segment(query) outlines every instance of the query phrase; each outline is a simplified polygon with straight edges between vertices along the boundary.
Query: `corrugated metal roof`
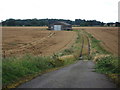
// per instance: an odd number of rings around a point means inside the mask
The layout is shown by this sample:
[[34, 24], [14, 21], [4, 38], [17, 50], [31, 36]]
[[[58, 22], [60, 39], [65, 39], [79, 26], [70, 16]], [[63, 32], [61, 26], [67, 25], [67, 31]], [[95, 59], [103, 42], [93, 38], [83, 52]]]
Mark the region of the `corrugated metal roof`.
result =
[[68, 25], [66, 26], [71, 25], [65, 22], [58, 21], [54, 23], [53, 22], [53, 26], [55, 24], [57, 24]]

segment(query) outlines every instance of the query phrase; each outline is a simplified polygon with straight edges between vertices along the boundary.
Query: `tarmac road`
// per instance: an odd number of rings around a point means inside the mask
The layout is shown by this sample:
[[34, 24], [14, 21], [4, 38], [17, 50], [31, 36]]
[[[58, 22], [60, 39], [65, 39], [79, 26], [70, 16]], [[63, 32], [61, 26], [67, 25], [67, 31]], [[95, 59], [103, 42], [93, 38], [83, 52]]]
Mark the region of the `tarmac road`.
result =
[[19, 86], [18, 88], [116, 88], [116, 85], [113, 83], [103, 74], [98, 73], [94, 72], [94, 63], [91, 61], [79, 61], [76, 63], [71, 65], [58, 70], [47, 73], [34, 79]]

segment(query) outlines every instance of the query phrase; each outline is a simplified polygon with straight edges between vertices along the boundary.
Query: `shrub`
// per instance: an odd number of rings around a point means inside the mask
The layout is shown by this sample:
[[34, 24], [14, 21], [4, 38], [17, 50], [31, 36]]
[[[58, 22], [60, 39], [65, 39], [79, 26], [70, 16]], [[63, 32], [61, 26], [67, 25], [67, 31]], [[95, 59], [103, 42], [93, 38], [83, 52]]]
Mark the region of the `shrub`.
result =
[[120, 68], [119, 70], [120, 65], [118, 63], [118, 58], [117, 57], [109, 56], [110, 57], [106, 57], [100, 58], [97, 62], [97, 63], [95, 67], [96, 67], [96, 71], [107, 74], [111, 73], [112, 74], [120, 74]]

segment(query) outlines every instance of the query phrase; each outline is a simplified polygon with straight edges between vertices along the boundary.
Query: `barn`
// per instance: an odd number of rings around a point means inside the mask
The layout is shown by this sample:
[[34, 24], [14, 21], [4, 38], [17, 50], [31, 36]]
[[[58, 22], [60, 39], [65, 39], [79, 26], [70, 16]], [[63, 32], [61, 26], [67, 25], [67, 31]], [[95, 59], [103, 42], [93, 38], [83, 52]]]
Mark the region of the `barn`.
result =
[[72, 30], [72, 25], [69, 24], [65, 22], [61, 22], [59, 21], [57, 22], [56, 22], [52, 24], [51, 23], [48, 27], [49, 30], [61, 31], [62, 30]]

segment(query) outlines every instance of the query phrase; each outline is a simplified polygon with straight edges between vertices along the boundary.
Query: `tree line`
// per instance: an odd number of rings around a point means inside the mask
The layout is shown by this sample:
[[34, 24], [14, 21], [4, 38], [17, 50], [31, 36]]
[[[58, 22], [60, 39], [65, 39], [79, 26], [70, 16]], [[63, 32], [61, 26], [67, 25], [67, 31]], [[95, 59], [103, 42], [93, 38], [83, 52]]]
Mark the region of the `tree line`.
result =
[[[23, 19], [25, 20], [17, 19], [8, 19], [6, 20], [1, 22], [2, 24], [2, 26], [47, 26], [57, 21], [62, 21], [70, 24], [74, 26], [104, 26], [105, 24], [106, 23], [102, 22], [94, 20], [88, 20], [82, 19], [84, 20], [80, 19], [75, 19], [75, 21], [62, 19]], [[117, 22], [115, 23], [108, 23], [105, 25], [109, 26], [115, 24], [116, 24], [116, 27], [118, 23]]]

